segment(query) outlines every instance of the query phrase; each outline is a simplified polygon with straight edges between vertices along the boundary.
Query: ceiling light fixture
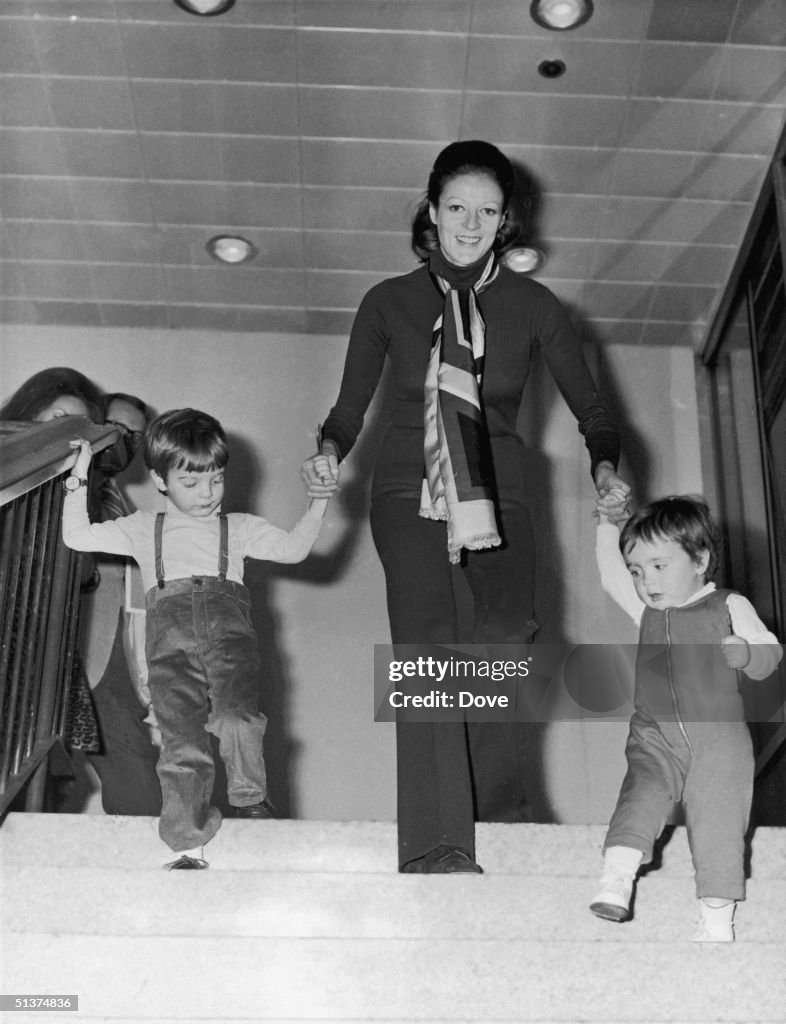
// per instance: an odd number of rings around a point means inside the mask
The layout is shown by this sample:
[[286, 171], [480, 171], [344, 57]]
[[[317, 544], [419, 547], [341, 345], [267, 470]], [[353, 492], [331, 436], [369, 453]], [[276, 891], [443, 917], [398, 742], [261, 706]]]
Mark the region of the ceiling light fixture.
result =
[[237, 264], [249, 262], [254, 259], [258, 252], [257, 248], [246, 239], [240, 236], [221, 235], [210, 238], [206, 244], [206, 249], [210, 256], [221, 262], [232, 264]]
[[501, 262], [516, 273], [525, 274], [533, 273], [541, 268], [545, 262], [545, 256], [543, 252], [534, 246], [522, 246], [512, 248], [503, 253], [501, 257]]
[[543, 78], [554, 79], [563, 75], [566, 70], [566, 64], [560, 59], [543, 60], [538, 66], [538, 72]]
[[174, 3], [183, 10], [191, 14], [208, 17], [222, 14], [229, 10], [234, 4], [236, 0], [174, 0]]
[[533, 0], [530, 10], [531, 17], [540, 26], [550, 30], [561, 31], [572, 29], [587, 22], [593, 14], [593, 5], [592, 0]]

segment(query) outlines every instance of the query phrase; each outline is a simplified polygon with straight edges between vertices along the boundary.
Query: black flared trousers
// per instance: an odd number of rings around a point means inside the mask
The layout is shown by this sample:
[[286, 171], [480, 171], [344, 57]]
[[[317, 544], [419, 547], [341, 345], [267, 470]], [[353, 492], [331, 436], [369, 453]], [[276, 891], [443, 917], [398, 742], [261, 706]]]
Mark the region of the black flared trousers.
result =
[[[449, 563], [445, 523], [419, 517], [417, 500], [385, 494], [372, 499], [371, 530], [385, 573], [392, 644], [529, 644], [537, 628], [534, 613], [534, 538], [529, 512], [522, 504], [501, 504], [497, 517], [504, 543], [498, 548], [464, 553], [460, 570]], [[518, 722], [418, 722], [397, 721], [397, 803], [400, 867], [442, 844], [460, 846], [474, 857], [474, 821], [520, 821], [528, 819], [523, 762], [524, 730]], [[461, 625], [456, 590], [461, 573], [466, 579], [472, 599], [471, 622]]]

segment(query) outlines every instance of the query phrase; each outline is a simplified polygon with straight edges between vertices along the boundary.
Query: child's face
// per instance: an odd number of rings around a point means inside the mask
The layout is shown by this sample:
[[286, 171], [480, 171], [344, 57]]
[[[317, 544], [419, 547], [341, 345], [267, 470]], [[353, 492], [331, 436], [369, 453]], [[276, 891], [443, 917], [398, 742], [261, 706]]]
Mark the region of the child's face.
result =
[[224, 495], [224, 469], [216, 469], [205, 471], [192, 471], [174, 468], [169, 470], [165, 479], [151, 469], [151, 474], [160, 490], [167, 492], [169, 498], [180, 512], [198, 518], [208, 517], [219, 509]]
[[699, 561], [695, 562], [678, 541], [663, 537], [647, 541], [640, 539], [625, 553], [625, 559], [639, 597], [648, 606], [658, 609], [674, 607], [685, 603], [705, 585], [709, 552], [702, 552]]

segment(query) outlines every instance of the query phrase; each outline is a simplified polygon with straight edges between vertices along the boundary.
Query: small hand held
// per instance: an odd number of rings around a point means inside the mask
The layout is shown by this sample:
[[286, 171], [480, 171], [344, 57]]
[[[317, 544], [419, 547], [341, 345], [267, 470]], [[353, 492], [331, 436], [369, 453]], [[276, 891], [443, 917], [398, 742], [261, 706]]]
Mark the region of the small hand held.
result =
[[595, 511], [601, 522], [609, 522], [617, 524], [626, 520], [630, 514], [629, 504], [631, 488], [615, 471], [611, 463], [603, 462], [597, 466], [594, 477], [598, 498]]
[[734, 669], [742, 670], [747, 666], [750, 660], [750, 651], [749, 646], [746, 640], [736, 635], [730, 635], [723, 638], [721, 642], [721, 647], [723, 656], [728, 666]]
[[338, 458], [334, 445], [329, 441], [324, 441], [321, 450], [304, 461], [301, 468], [301, 475], [308, 498], [329, 498], [337, 491], [340, 472]]
[[69, 443], [70, 447], [79, 449], [76, 461], [72, 469], [72, 475], [82, 478], [86, 478], [88, 474], [88, 470], [92, 460], [93, 454], [92, 448], [90, 442], [83, 438], [74, 438]]

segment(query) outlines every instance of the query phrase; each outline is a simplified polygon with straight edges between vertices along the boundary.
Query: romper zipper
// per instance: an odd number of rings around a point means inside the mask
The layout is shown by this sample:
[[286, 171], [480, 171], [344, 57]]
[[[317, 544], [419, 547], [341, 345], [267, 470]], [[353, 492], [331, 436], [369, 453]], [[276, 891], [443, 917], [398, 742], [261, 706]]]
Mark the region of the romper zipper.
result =
[[693, 752], [692, 746], [683, 721], [680, 714], [676, 691], [673, 680], [671, 649], [670, 622], [670, 609], [665, 609], [666, 656], [668, 672], [668, 682], [672, 698], [673, 705], [678, 725], [685, 741], [692, 756]]

